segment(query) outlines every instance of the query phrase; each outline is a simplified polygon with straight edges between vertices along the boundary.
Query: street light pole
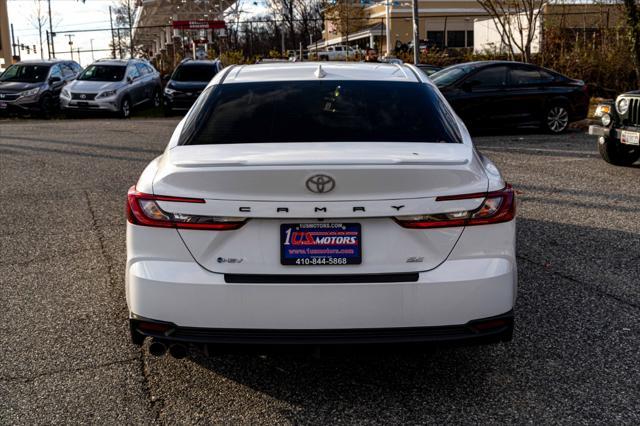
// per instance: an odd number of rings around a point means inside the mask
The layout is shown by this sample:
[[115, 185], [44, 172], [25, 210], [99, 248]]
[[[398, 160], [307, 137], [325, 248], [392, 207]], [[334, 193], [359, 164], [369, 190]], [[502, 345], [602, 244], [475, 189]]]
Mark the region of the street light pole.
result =
[[412, 0], [412, 7], [413, 29], [413, 48], [414, 64], [419, 64], [419, 17], [418, 4], [418, 0]]
[[90, 39], [91, 53], [92, 58], [92, 62], [95, 62], [94, 54], [94, 50], [93, 43], [94, 39]]

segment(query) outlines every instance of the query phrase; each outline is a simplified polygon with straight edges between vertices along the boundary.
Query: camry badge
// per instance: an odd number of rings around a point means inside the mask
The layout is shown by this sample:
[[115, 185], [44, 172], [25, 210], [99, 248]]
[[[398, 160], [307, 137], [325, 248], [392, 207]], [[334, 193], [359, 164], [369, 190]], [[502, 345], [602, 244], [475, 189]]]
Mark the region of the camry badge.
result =
[[321, 174], [312, 176], [306, 180], [306, 185], [307, 189], [312, 192], [317, 193], [326, 193], [332, 191], [335, 187], [335, 181], [332, 177]]

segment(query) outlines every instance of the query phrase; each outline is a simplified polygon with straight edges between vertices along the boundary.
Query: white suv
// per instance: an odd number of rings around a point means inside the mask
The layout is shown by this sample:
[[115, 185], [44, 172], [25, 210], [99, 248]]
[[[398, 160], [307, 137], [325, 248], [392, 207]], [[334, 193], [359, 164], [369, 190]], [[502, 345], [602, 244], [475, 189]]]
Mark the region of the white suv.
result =
[[476, 151], [466, 129], [434, 85], [416, 67], [383, 64], [300, 63], [228, 67], [216, 76], [176, 129], [164, 153], [149, 164], [128, 195], [126, 289], [133, 343], [141, 344], [146, 336], [152, 337], [151, 352], [160, 356], [168, 349], [176, 357], [186, 356], [186, 343], [327, 343], [420, 342], [458, 340], [490, 342], [511, 340], [516, 284], [514, 192], [491, 162]]

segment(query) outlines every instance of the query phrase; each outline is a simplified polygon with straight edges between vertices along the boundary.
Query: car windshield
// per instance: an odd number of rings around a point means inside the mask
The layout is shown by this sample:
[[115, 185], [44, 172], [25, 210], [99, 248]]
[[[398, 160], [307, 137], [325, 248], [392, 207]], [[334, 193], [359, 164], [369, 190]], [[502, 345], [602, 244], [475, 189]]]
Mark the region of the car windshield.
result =
[[213, 64], [192, 64], [190, 65], [183, 65], [178, 67], [173, 74], [171, 78], [172, 80], [185, 82], [189, 81], [200, 82], [208, 82], [216, 75], [217, 67]]
[[467, 66], [454, 66], [443, 69], [430, 75], [431, 80], [439, 87], [443, 87], [451, 85], [470, 72], [472, 68]]
[[215, 144], [293, 142], [460, 142], [460, 137], [453, 117], [430, 86], [418, 83], [356, 81], [296, 81], [292, 82], [236, 83], [215, 86], [201, 97], [187, 116], [180, 144]]
[[78, 80], [99, 81], [110, 81], [114, 82], [123, 80], [127, 66], [115, 65], [91, 65], [84, 70], [84, 71], [78, 78]]
[[0, 81], [7, 81], [33, 83], [42, 82], [46, 80], [50, 67], [50, 65], [11, 65], [0, 77]]

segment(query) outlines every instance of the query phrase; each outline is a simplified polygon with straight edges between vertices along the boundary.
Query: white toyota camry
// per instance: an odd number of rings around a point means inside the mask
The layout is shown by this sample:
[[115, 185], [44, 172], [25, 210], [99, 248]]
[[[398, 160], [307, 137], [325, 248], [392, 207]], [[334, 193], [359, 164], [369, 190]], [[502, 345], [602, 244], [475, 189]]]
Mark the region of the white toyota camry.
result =
[[126, 287], [132, 339], [138, 345], [151, 336], [150, 352], [159, 356], [168, 349], [176, 357], [185, 356], [187, 343], [232, 344], [259, 343], [300, 344], [452, 341], [494, 342], [511, 340], [513, 329], [513, 309], [516, 296], [515, 194], [494, 165], [474, 148], [469, 133], [433, 84], [414, 66], [354, 63], [289, 63], [229, 67], [217, 74], [176, 129], [163, 154], [151, 162], [128, 194]]

